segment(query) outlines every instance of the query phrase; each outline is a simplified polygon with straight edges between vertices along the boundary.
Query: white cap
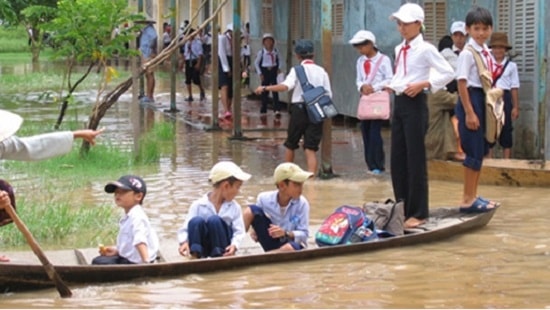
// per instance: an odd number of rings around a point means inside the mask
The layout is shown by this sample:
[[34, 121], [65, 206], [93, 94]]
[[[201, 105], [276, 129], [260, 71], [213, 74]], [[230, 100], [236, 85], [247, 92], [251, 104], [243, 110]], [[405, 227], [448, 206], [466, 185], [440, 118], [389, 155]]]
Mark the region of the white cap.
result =
[[393, 13], [390, 17], [390, 19], [397, 19], [404, 23], [410, 23], [420, 21], [422, 24], [424, 20], [424, 12], [421, 6], [415, 3], [405, 3], [400, 7], [398, 11]]
[[226, 30], [227, 31], [233, 31], [233, 23], [229, 23], [228, 25], [227, 23]]
[[263, 35], [262, 40], [264, 40], [268, 38], [270, 38], [274, 40], [274, 37], [272, 33], [266, 33], [264, 34]]
[[367, 41], [371, 41], [376, 47], [376, 40], [375, 36], [372, 32], [365, 30], [359, 30], [352, 38], [349, 42], [351, 44], [358, 44]]
[[5, 110], [0, 110], [0, 142], [11, 136], [17, 132], [21, 125], [23, 121], [22, 117], [16, 114], [9, 112]]
[[297, 165], [293, 163], [287, 162], [278, 165], [274, 172], [274, 178], [275, 184], [285, 180], [288, 180], [299, 183], [303, 183], [313, 175], [313, 173], [304, 171]]
[[209, 176], [209, 181], [215, 184], [228, 178], [233, 177], [237, 179], [242, 181], [246, 181], [250, 179], [251, 175], [245, 172], [238, 166], [234, 163], [230, 161], [221, 161], [214, 165], [211, 170]]
[[464, 35], [467, 35], [465, 24], [463, 21], [456, 21], [454, 22], [453, 22], [450, 29], [450, 33], [453, 34], [456, 32], [460, 32]]

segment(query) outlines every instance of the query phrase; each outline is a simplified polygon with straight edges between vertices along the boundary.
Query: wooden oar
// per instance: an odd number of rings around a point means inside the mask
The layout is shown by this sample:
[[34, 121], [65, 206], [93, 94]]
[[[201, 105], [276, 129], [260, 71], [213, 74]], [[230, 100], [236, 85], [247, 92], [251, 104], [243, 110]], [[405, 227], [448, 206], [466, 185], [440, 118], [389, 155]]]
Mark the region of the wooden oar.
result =
[[26, 239], [29, 245], [41, 262], [48, 276], [54, 283], [61, 297], [66, 298], [72, 296], [72, 292], [63, 281], [47, 258], [29, 230], [16, 213], [13, 207], [9, 203], [9, 207], [4, 208], [23, 235]]

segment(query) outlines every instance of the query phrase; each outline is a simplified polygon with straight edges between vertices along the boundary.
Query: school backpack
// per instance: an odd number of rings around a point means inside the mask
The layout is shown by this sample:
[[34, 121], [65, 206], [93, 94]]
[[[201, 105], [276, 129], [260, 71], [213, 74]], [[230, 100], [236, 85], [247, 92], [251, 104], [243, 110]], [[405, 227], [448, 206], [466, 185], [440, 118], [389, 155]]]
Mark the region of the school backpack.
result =
[[326, 218], [315, 235], [315, 240], [318, 246], [327, 246], [347, 244], [375, 240], [377, 237], [375, 230], [373, 221], [366, 217], [364, 213], [360, 207], [344, 205], [335, 209], [335, 211]]
[[363, 211], [366, 215], [368, 217], [372, 219], [378, 235], [382, 237], [399, 236], [404, 234], [404, 203], [401, 201], [395, 202], [391, 199], [388, 199], [384, 202], [374, 201], [365, 203], [363, 206]]

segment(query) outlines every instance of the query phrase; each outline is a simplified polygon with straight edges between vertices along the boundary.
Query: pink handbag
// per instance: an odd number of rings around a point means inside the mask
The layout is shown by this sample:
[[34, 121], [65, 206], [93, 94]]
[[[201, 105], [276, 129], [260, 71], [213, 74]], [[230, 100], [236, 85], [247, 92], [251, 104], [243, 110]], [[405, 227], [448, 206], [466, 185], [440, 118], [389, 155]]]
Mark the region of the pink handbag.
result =
[[[390, 94], [386, 91], [382, 90], [368, 95], [361, 95], [358, 105], [357, 110], [357, 118], [360, 120], [388, 120], [390, 117]], [[366, 84], [370, 84], [372, 81], [384, 56], [382, 56], [377, 62], [371, 74], [367, 79]]]
[[361, 120], [388, 120], [390, 117], [390, 94], [386, 91], [381, 91], [366, 95], [362, 95], [359, 101], [357, 112], [357, 118]]

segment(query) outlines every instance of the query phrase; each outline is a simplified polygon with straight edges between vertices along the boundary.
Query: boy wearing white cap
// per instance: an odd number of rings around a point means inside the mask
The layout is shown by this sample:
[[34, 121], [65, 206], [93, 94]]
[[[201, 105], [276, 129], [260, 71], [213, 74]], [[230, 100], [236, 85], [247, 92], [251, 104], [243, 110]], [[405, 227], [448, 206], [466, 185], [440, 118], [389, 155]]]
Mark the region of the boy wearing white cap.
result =
[[[357, 59], [356, 66], [356, 85], [360, 95], [368, 95], [380, 91], [385, 91], [383, 88], [391, 81], [393, 74], [390, 58], [379, 52], [376, 46], [376, 38], [372, 32], [365, 30], [359, 30], [349, 42], [362, 55]], [[360, 126], [363, 140], [364, 150], [364, 158], [368, 168], [368, 172], [375, 175], [378, 175], [385, 171], [385, 156], [383, 146], [383, 140], [381, 134], [381, 128], [384, 120], [360, 120]]]
[[241, 207], [234, 199], [238, 193], [243, 182], [249, 180], [251, 176], [234, 163], [230, 161], [221, 161], [212, 167], [209, 176], [209, 180], [213, 185], [213, 189], [202, 197], [194, 201], [191, 205], [182, 228], [178, 230], [177, 237], [179, 244], [179, 253], [183, 256], [189, 256], [196, 258], [231, 256], [235, 254], [241, 243], [245, 233]]
[[[405, 226], [409, 228], [416, 227], [424, 223], [428, 216], [428, 187], [425, 144], [425, 136], [428, 126], [428, 110], [425, 90], [429, 89], [434, 92], [442, 88], [454, 78], [454, 70], [433, 45], [424, 41], [421, 31], [424, 18], [424, 10], [416, 3], [405, 3], [394, 13], [389, 17], [397, 22], [398, 29], [404, 40], [395, 49], [396, 58], [395, 65], [395, 73], [388, 87], [395, 92], [394, 108], [392, 117], [391, 140], [391, 172], [393, 189], [396, 201], [405, 201]], [[430, 74], [432, 68], [439, 74]]]
[[[274, 36], [270, 33], [264, 33], [262, 40], [263, 48], [258, 51], [255, 61], [255, 65], [256, 73], [260, 76], [261, 86], [277, 85], [277, 76], [280, 71], [280, 62], [278, 49], [274, 47], [275, 41]], [[261, 106], [260, 113], [263, 114], [267, 113], [268, 96], [269, 92], [262, 92], [261, 97]], [[276, 117], [280, 117], [280, 112], [279, 97], [277, 92], [272, 92], [273, 100], [273, 109], [276, 113]]]
[[452, 23], [450, 30], [451, 37], [453, 41], [453, 45], [452, 48], [453, 52], [457, 55], [462, 51], [466, 43], [467, 34], [465, 22], [461, 21], [456, 21]]
[[274, 172], [274, 181], [277, 187], [277, 190], [263, 192], [258, 195], [256, 204], [252, 205], [245, 209], [243, 216], [246, 232], [251, 225], [255, 231], [250, 234], [255, 241], [260, 243], [264, 251], [280, 250], [281, 251], [293, 251], [302, 249], [307, 247], [307, 243], [309, 223], [309, 204], [306, 198], [302, 195], [303, 183], [313, 175], [313, 173], [305, 171], [295, 164], [286, 162], [278, 165]]

